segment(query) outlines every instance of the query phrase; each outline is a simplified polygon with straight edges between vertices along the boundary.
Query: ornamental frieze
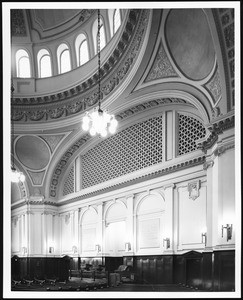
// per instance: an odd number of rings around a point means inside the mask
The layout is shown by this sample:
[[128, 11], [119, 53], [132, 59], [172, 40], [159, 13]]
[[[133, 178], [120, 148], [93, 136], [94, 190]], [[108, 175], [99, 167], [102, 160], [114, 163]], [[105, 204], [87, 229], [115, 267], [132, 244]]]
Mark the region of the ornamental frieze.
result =
[[[94, 74], [91, 78], [75, 87], [73, 87], [69, 90], [55, 95], [50, 95], [42, 97], [33, 98], [17, 98], [13, 99], [14, 109], [12, 116], [12, 120], [17, 121], [46, 121], [65, 117], [71, 114], [75, 114], [85, 110], [89, 107], [91, 107], [97, 103], [98, 99], [98, 91], [97, 89], [98, 75]], [[131, 10], [129, 14], [128, 21], [121, 39], [117, 47], [113, 52], [111, 56], [101, 68], [101, 99], [110, 94], [120, 83], [124, 79], [132, 65], [133, 65], [138, 54], [144, 38], [149, 17], [149, 10]], [[29, 104], [45, 104], [45, 106], [39, 106], [36, 108]], [[59, 107], [52, 107], [53, 103], [59, 101], [55, 104]], [[49, 105], [50, 109], [47, 109], [47, 105]], [[114, 66], [116, 66], [116, 70], [114, 70]], [[23, 106], [28, 105], [26, 108]]]
[[193, 166], [202, 165], [204, 166], [204, 164], [206, 160], [205, 156], [201, 156], [187, 161], [182, 162], [178, 164], [170, 166], [171, 167], [162, 168], [154, 172], [149, 173], [132, 179], [127, 180], [125, 179], [121, 182], [114, 185], [111, 185], [104, 188], [101, 188], [95, 191], [84, 194], [81, 196], [76, 197], [66, 200], [68, 201], [63, 202], [60, 204], [57, 203], [57, 206], [64, 205], [67, 203], [71, 203], [77, 201], [86, 199], [92, 196], [95, 196], [122, 188], [122, 187], [126, 187], [130, 185], [133, 185], [137, 183], [152, 179], [175, 172], [185, 169], [193, 167]]

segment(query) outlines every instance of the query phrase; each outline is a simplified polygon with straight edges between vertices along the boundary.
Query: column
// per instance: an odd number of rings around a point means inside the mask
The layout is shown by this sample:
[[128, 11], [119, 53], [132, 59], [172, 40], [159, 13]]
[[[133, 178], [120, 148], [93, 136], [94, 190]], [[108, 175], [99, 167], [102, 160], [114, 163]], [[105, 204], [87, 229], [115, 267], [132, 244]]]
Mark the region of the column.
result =
[[169, 246], [166, 250], [166, 247], [164, 248], [166, 252], [170, 252], [174, 250], [175, 249], [174, 234], [174, 191], [175, 185], [171, 184], [164, 187], [165, 207], [164, 226], [164, 230], [163, 239], [169, 239], [169, 241], [164, 241], [164, 245], [166, 246], [166, 243], [170, 243], [167, 245]]
[[133, 194], [126, 197], [127, 209], [126, 231], [126, 238], [127, 238], [126, 242], [128, 243], [125, 254], [126, 255], [134, 254], [135, 250], [134, 230], [134, 196]]
[[97, 241], [97, 245], [101, 246], [100, 247], [100, 252], [98, 253], [102, 254], [104, 251], [104, 229], [103, 231], [104, 225], [103, 215], [104, 207], [104, 203], [102, 202], [97, 205], [98, 213], [97, 231], [97, 238], [96, 236]]
[[207, 241], [205, 249], [210, 248], [211, 248], [217, 244], [217, 208], [218, 202], [217, 204], [217, 199], [213, 197], [214, 193], [216, 198], [218, 194], [217, 192], [218, 186], [217, 182], [215, 182], [215, 186], [214, 187], [213, 180], [213, 176], [217, 176], [217, 170], [218, 166], [217, 162], [215, 166], [214, 173], [213, 171], [214, 161], [210, 158], [208, 159], [207, 159], [203, 166], [204, 170], [206, 170], [207, 174], [207, 199], [206, 214], [207, 218], [206, 222], [207, 226]]
[[79, 192], [81, 189], [81, 163], [80, 159], [81, 160], [80, 156], [78, 156], [75, 161], [75, 192]]

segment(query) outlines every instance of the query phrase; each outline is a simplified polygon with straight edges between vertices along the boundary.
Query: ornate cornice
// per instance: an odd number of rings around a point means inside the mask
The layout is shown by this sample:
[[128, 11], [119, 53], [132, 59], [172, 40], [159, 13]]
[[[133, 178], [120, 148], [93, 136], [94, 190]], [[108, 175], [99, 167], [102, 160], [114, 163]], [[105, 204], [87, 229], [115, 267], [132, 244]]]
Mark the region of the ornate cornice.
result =
[[203, 165], [205, 161], [205, 156], [202, 156], [189, 160], [173, 165], [169, 167], [163, 168], [147, 174], [139, 176], [139, 177], [128, 180], [124, 180], [120, 183], [111, 185], [104, 188], [101, 188], [93, 192], [88, 193], [81, 196], [76, 197], [69, 199], [65, 202], [62, 202], [61, 204], [57, 202], [57, 206], [65, 205], [66, 203], [70, 203], [86, 199], [92, 196], [96, 196], [99, 195], [122, 188], [142, 182], [162, 176], [185, 169], [195, 166], [199, 165]]
[[216, 143], [218, 139], [218, 135], [223, 133], [226, 130], [234, 127], [235, 125], [234, 119], [234, 115], [232, 116], [227, 118], [223, 120], [218, 121], [214, 123], [210, 126], [208, 128], [211, 133], [207, 139], [201, 143], [200, 142], [197, 146], [197, 148], [202, 150], [205, 154], [206, 153], [208, 149], [212, 148], [212, 146]]
[[119, 120], [129, 117], [135, 114], [145, 110], [148, 109], [163, 105], [168, 104], [189, 104], [188, 102], [182, 99], [176, 98], [171, 98], [160, 98], [156, 99], [146, 102], [140, 104], [126, 110], [116, 115], [116, 119]]
[[[98, 99], [98, 90], [97, 85], [99, 76], [97, 72], [93, 76], [78, 85], [67, 90], [56, 94], [35, 97], [13, 98], [13, 108], [12, 120], [17, 121], [50, 121], [48, 120], [63, 118], [84, 111], [97, 103]], [[119, 41], [114, 51], [101, 68], [101, 99], [104, 100], [122, 81], [135, 61], [144, 38], [149, 17], [149, 10], [132, 9], [129, 13], [127, 23]]]

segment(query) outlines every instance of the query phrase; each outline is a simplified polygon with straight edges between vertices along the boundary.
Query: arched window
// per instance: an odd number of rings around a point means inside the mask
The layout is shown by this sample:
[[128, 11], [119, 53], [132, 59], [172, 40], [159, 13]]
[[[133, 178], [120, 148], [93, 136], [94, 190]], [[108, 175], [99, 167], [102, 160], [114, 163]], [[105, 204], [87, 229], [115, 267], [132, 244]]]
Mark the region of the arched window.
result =
[[[105, 30], [102, 18], [100, 20], [100, 50], [102, 50], [105, 46], [106, 45]], [[98, 44], [98, 19], [96, 19], [93, 25], [93, 31], [92, 29], [93, 35], [94, 44], [95, 50], [95, 54], [97, 54]]]
[[60, 45], [59, 46], [57, 50], [58, 67], [58, 71], [60, 75], [61, 74], [67, 72], [71, 70], [70, 52], [68, 46], [64, 43]]
[[38, 76], [39, 78], [43, 78], [52, 76], [51, 64], [51, 60], [49, 52], [45, 49], [40, 49], [37, 55], [38, 67]]
[[29, 55], [26, 50], [22, 49], [21, 49], [16, 52], [16, 63], [17, 77], [24, 78], [29, 78], [31, 77], [30, 66], [30, 62]]
[[121, 23], [121, 18], [120, 11], [119, 9], [115, 9], [113, 16], [113, 33], [115, 34], [119, 27], [120, 27]]
[[86, 63], [89, 59], [88, 43], [87, 42], [86, 36], [82, 33], [83, 34], [78, 35], [76, 39], [75, 44], [77, 59], [77, 65], [80, 66]]

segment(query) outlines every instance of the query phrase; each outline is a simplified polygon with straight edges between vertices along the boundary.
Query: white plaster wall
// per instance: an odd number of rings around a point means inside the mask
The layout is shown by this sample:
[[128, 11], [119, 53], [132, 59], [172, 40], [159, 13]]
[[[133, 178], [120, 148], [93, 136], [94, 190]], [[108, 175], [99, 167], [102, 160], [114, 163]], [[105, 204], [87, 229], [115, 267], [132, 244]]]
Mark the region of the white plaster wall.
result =
[[29, 219], [29, 254], [32, 255], [41, 255], [42, 253], [42, 245], [45, 245], [45, 241], [43, 240], [42, 229], [42, 217], [41, 212], [36, 212], [28, 215]]
[[235, 153], [234, 149], [230, 149], [222, 154], [219, 158], [219, 194], [220, 192], [219, 199], [221, 200], [222, 214], [219, 220], [219, 226], [229, 224], [233, 224], [233, 234], [232, 239], [227, 242], [226, 237], [226, 230], [224, 230], [224, 235], [221, 241], [222, 244], [228, 243], [226, 244], [234, 243], [235, 241], [235, 201], [240, 201], [240, 199], [235, 199]]
[[204, 184], [199, 190], [199, 195], [194, 201], [189, 195], [188, 186], [188, 182], [184, 182], [186, 183], [178, 189], [179, 219], [178, 235], [179, 239], [178, 244], [178, 250], [189, 249], [204, 248], [204, 244], [202, 241], [202, 233], [206, 228], [206, 187]]
[[72, 224], [71, 220], [70, 213], [66, 214], [61, 216], [61, 254], [63, 254], [68, 253], [72, 251], [72, 228]]
[[19, 254], [20, 250], [20, 240], [21, 232], [20, 219], [15, 217], [11, 221], [11, 248], [12, 254]]

